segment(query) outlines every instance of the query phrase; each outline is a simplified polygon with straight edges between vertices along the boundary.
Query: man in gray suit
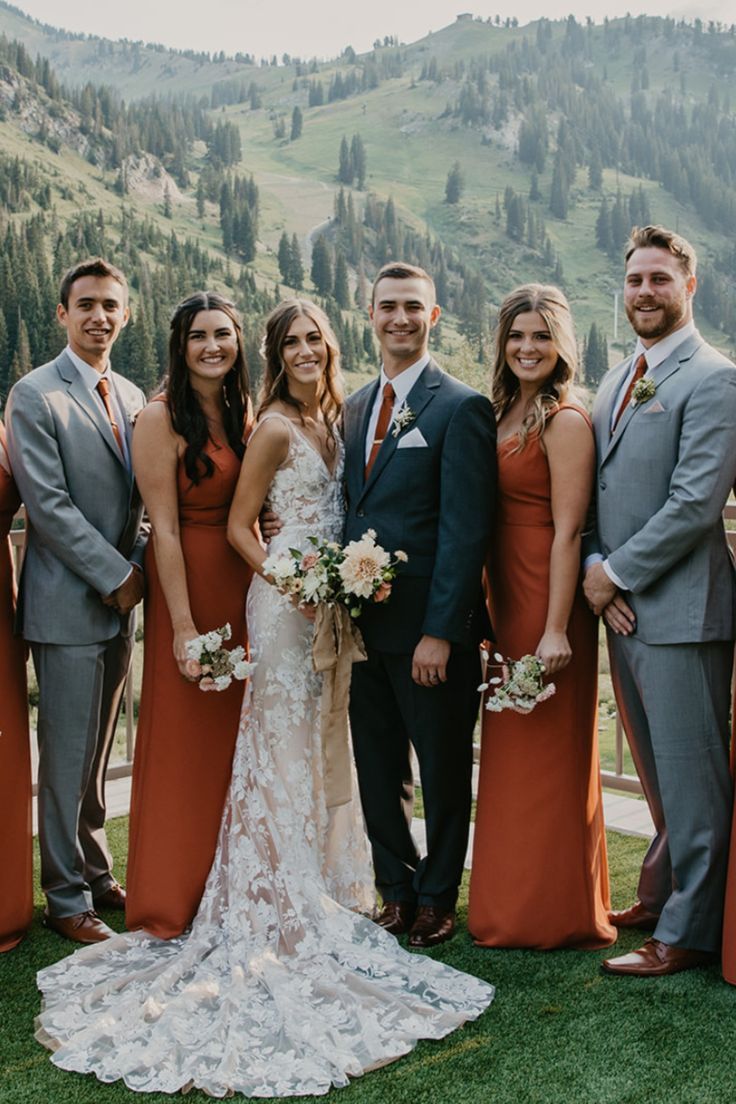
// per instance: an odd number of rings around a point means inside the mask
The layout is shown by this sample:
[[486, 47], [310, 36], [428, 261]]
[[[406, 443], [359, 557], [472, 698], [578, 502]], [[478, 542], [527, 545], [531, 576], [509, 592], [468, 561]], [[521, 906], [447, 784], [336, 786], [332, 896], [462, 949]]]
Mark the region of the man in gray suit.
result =
[[[377, 922], [396, 934], [408, 931], [410, 946], [432, 947], [453, 935], [455, 905], [467, 843], [471, 794], [472, 736], [479, 703], [480, 668], [478, 643], [490, 633], [481, 591], [481, 572], [488, 546], [496, 492], [495, 422], [489, 400], [442, 371], [427, 352], [430, 333], [439, 316], [433, 281], [421, 268], [389, 263], [376, 276], [370, 314], [383, 357], [380, 377], [349, 398], [344, 411], [345, 475], [348, 504], [345, 540], [359, 539], [368, 528], [376, 530], [378, 542], [388, 550], [405, 549], [409, 560], [395, 581], [389, 603], [366, 606], [359, 622], [368, 654], [367, 662], [355, 663], [351, 685], [350, 720], [363, 809], [372, 846], [377, 884], [385, 903]], [[412, 787], [410, 743], [418, 756], [427, 829], [427, 854], [421, 858], [411, 833]]]
[[141, 508], [130, 465], [130, 438], [133, 420], [146, 401], [141, 391], [109, 367], [110, 350], [129, 316], [127, 283], [122, 273], [99, 257], [77, 264], [62, 280], [57, 316], [67, 333], [68, 346], [55, 360], [25, 375], [10, 392], [7, 413], [8, 451], [27, 513], [27, 544], [19, 591], [18, 626], [31, 646], [39, 689], [38, 726], [39, 764], [38, 791], [42, 886], [47, 898], [46, 925], [74, 941], [86, 943], [104, 940], [114, 933], [96, 914], [95, 907], [124, 908], [125, 894], [111, 874], [112, 861], [105, 835], [104, 779], [131, 652], [134, 608], [143, 594]]
[[701, 338], [692, 317], [696, 262], [695, 252], [686, 240], [662, 227], [634, 228], [626, 251], [625, 307], [638, 339], [633, 356], [609, 372], [600, 386], [593, 413], [597, 447], [597, 551], [586, 559], [585, 592], [590, 605], [607, 622], [612, 676], [617, 704], [657, 831], [643, 863], [636, 904], [610, 916], [614, 925], [654, 931], [639, 950], [603, 962], [607, 973], [640, 976], [666, 975], [710, 962], [719, 952], [732, 796], [728, 759], [729, 688], [736, 621], [736, 580], [720, 515], [736, 474], [736, 367]]

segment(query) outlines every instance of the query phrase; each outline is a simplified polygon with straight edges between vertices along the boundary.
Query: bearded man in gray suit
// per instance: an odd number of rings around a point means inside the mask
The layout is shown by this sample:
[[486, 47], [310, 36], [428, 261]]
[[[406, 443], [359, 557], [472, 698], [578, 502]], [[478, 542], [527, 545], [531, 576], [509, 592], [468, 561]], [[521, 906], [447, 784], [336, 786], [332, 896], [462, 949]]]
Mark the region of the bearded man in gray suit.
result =
[[614, 925], [654, 931], [639, 950], [603, 962], [606, 973], [657, 977], [708, 963], [719, 952], [732, 797], [728, 758], [729, 689], [736, 622], [736, 579], [720, 515], [736, 475], [736, 367], [701, 338], [693, 323], [692, 302], [696, 287], [696, 255], [688, 241], [661, 227], [634, 228], [626, 251], [625, 307], [638, 339], [633, 356], [609, 372], [600, 386], [593, 413], [598, 455], [597, 492], [597, 555], [587, 556], [584, 588], [589, 603], [607, 622], [612, 676], [618, 707], [656, 829], [642, 868], [636, 904], [610, 916]]
[[30, 372], [11, 389], [7, 412], [8, 451], [27, 513], [27, 546], [19, 588], [18, 627], [31, 646], [39, 689], [38, 726], [39, 761], [38, 790], [42, 886], [47, 898], [46, 925], [75, 942], [98, 942], [115, 934], [96, 916], [95, 907], [124, 908], [125, 894], [111, 874], [112, 861], [105, 835], [104, 779], [131, 653], [134, 608], [143, 594], [141, 508], [130, 465], [130, 437], [133, 420], [146, 401], [142, 391], [109, 368], [109, 352], [129, 316], [127, 283], [122, 273], [101, 258], [92, 258], [73, 267], [62, 279], [57, 317], [67, 332], [68, 346], [55, 360]]

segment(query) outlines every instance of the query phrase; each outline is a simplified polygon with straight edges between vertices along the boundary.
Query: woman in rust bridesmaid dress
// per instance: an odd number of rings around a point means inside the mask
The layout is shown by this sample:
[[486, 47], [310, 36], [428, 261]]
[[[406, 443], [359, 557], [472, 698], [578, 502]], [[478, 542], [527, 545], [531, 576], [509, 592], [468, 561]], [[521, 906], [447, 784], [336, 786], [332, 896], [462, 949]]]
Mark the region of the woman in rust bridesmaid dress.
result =
[[185, 651], [188, 640], [230, 622], [233, 634], [229, 647], [246, 643], [245, 602], [251, 571], [227, 541], [227, 518], [241, 467], [245, 424], [249, 408], [247, 375], [239, 320], [232, 303], [213, 293], [197, 293], [178, 305], [171, 322], [168, 374], [163, 391], [139, 416], [132, 443], [135, 474], [153, 529], [147, 551], [143, 678], [132, 787], [126, 914], [129, 929], [144, 929], [161, 938], [173, 938], [187, 928], [196, 913], [215, 852], [219, 826], [229, 780], [243, 694], [243, 684], [235, 682], [225, 691], [207, 693], [200, 690]]
[[[722, 969], [725, 980], [731, 984], [736, 986], [736, 810], [735, 808], [732, 830], [729, 857], [729, 864], [726, 884], [722, 954]], [[736, 781], [736, 676], [733, 685], [731, 759], [732, 775]], [[736, 496], [736, 486], [733, 492]]]
[[32, 908], [31, 772], [24, 646], [20, 638], [13, 636], [14, 608], [14, 583], [11, 553], [8, 535], [13, 517], [21, 502], [9, 469], [3, 425], [0, 421], [0, 677], [3, 681], [0, 696], [0, 952], [9, 950], [19, 943], [31, 922]]
[[500, 307], [492, 395], [499, 425], [499, 507], [489, 569], [491, 615], [497, 640], [494, 650], [515, 660], [528, 653], [539, 655], [557, 692], [527, 715], [483, 711], [481, 760], [470, 891], [468, 926], [478, 946], [549, 949], [558, 947], [601, 948], [613, 943], [617, 935], [608, 920], [609, 888], [597, 744], [597, 622], [585, 605], [580, 586], [580, 537], [592, 491], [595, 450], [591, 424], [572, 387], [577, 357], [573, 325], [566, 299], [557, 288], [532, 284], [514, 290]]

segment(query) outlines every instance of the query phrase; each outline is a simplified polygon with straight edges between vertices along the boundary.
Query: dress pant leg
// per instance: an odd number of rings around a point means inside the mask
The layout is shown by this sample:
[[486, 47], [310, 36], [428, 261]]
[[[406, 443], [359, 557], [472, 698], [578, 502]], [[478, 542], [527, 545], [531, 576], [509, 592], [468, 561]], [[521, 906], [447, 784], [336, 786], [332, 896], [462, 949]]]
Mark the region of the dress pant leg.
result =
[[447, 669], [447, 681], [431, 687], [422, 687], [411, 679], [411, 656], [386, 657], [406, 727], [418, 758], [427, 833], [427, 853], [417, 867], [413, 882], [418, 904], [448, 910], [455, 907], [467, 849], [471, 804], [472, 772], [472, 737], [480, 702], [481, 667], [479, 653], [453, 650]]
[[362, 806], [372, 850], [377, 887], [385, 901], [414, 901], [413, 880], [420, 856], [411, 833], [413, 790], [409, 738], [386, 665], [388, 661], [395, 659], [369, 650], [367, 661], [354, 664], [350, 692], [350, 725]]
[[78, 833], [84, 859], [84, 877], [94, 896], [102, 895], [114, 882], [112, 875], [112, 858], [108, 845], [104, 826], [106, 817], [105, 778], [118, 720], [126, 676], [129, 672], [133, 637], [119, 635], [106, 642], [103, 658], [104, 670], [98, 741], [81, 806]]
[[[38, 811], [42, 885], [51, 914], [61, 918], [92, 908], [92, 894], [85, 876], [86, 859], [79, 836], [80, 816], [99, 752], [102, 709], [105, 684], [105, 657], [110, 641], [87, 645], [75, 646], [33, 643], [32, 650], [39, 689], [38, 727], [39, 764], [38, 769]], [[96, 829], [98, 846], [107, 851]]]
[[648, 719], [652, 753], [660, 792], [672, 872], [672, 890], [662, 909], [655, 936], [668, 944], [711, 952], [720, 950], [722, 919], [732, 801], [732, 785], [728, 760], [728, 732], [729, 690], [733, 645], [727, 642], [669, 645], [646, 645], [634, 638], [628, 638], [629, 665], [640, 688], [643, 706]]
[[655, 829], [655, 834], [647, 850], [641, 869], [637, 893], [638, 898], [648, 911], [660, 914], [672, 891], [672, 875], [666, 827], [647, 715], [639, 686], [631, 665], [631, 639], [609, 630], [607, 634], [612, 682], [617, 706], [639, 778], [641, 782]]

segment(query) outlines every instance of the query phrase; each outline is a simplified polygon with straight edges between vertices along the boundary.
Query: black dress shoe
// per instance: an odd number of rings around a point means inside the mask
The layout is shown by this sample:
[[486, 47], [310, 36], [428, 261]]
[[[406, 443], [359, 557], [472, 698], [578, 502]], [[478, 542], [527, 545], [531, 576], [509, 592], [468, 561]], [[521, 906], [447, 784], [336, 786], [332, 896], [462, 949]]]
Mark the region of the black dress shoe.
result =
[[386, 901], [383, 906], [375, 921], [380, 926], [394, 935], [404, 934], [410, 930], [415, 917], [416, 907], [414, 902], [398, 901]]
[[432, 906], [421, 906], [417, 909], [415, 921], [410, 930], [408, 943], [410, 947], [423, 948], [433, 947], [451, 938], [455, 931], [455, 910], [445, 910]]
[[96, 909], [108, 909], [120, 911], [124, 911], [126, 904], [126, 890], [115, 881], [108, 889], [98, 896], [93, 896], [94, 905]]

